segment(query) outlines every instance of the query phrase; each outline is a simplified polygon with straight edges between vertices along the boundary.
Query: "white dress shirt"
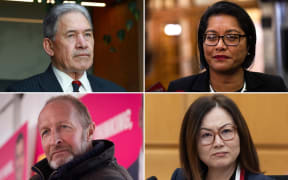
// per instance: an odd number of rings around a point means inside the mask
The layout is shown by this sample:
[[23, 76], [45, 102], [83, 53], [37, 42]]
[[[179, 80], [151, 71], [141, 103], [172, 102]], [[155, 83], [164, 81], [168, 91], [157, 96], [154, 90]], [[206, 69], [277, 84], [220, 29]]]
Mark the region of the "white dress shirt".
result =
[[[52, 65], [52, 68], [55, 75], [64, 93], [65, 92], [73, 92], [72, 81], [75, 80], [70, 77], [70, 76], [63, 72], [58, 69]], [[89, 81], [87, 77], [87, 75], [86, 71], [85, 71], [80, 79], [78, 79], [81, 83], [81, 85], [79, 89], [79, 92], [84, 92], [82, 93], [89, 92], [93, 92]]]

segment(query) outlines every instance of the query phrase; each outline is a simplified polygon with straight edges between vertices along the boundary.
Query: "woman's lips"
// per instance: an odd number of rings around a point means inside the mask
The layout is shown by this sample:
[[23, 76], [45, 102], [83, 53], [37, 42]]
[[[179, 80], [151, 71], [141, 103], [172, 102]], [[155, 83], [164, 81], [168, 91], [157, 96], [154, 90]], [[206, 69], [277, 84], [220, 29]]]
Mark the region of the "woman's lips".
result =
[[231, 57], [224, 55], [217, 55], [212, 57], [218, 60], [225, 60]]
[[222, 157], [227, 156], [225, 155], [229, 152], [218, 152], [211, 155], [218, 157]]

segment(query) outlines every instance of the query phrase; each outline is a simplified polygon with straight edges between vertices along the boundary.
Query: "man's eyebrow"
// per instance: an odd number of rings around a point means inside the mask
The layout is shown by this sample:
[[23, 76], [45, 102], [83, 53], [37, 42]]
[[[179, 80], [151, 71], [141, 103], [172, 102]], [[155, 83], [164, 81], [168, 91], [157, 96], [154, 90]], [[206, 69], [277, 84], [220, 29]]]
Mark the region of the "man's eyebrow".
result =
[[92, 32], [94, 30], [92, 29], [93, 28], [84, 30], [85, 32], [90, 31]]
[[[80, 30], [70, 30], [66, 31], [66, 33], [65, 34], [78, 32]], [[92, 29], [88, 28], [90, 29], [85, 29], [84, 32], [93, 32], [93, 29]]]
[[43, 127], [38, 126], [39, 133], [41, 133], [43, 130], [48, 129], [46, 126], [41, 126]]

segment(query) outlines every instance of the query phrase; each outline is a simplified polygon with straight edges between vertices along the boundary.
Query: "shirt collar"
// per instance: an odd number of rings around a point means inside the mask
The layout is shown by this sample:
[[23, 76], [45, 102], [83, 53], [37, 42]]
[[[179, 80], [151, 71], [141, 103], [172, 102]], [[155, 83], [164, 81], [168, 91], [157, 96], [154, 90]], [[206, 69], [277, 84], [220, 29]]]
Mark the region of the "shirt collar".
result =
[[[70, 76], [56, 68], [56, 67], [52, 65], [52, 68], [55, 75], [64, 93], [65, 92], [73, 92], [72, 81], [75, 80], [70, 77]], [[82, 78], [78, 79], [81, 83], [82, 84], [80, 88], [79, 89], [80, 92], [92, 92], [92, 89], [89, 80], [88, 81], [86, 70], [81, 77]]]

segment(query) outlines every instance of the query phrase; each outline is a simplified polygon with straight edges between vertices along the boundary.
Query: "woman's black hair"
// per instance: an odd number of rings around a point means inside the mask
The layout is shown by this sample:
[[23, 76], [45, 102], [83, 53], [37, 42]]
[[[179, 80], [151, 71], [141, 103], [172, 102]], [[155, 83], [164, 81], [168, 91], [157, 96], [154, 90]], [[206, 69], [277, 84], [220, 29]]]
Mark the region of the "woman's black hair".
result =
[[238, 5], [233, 3], [224, 1], [221, 1], [214, 4], [206, 10], [202, 17], [201, 18], [198, 30], [198, 46], [200, 54], [200, 59], [201, 65], [207, 69], [209, 69], [209, 67], [205, 59], [203, 47], [204, 35], [208, 25], [208, 21], [211, 16], [219, 15], [221, 14], [228, 15], [232, 16], [236, 18], [240, 27], [245, 33], [247, 37], [247, 43], [248, 53], [242, 65], [243, 68], [246, 69], [251, 65], [253, 61], [255, 56], [256, 40], [256, 32], [254, 24], [250, 17], [244, 9]]

